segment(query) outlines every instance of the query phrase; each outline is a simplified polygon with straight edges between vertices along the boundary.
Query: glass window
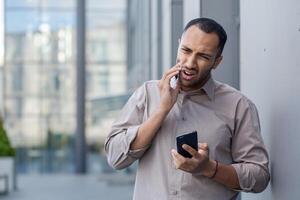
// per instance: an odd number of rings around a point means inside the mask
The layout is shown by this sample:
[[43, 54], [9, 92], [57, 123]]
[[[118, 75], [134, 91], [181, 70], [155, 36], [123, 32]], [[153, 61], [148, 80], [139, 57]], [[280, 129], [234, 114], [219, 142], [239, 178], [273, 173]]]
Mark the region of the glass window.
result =
[[[74, 172], [74, 144], [76, 96], [76, 29], [76, 0], [61, 1], [55, 0], [6, 0], [5, 19], [5, 60], [4, 81], [5, 85], [4, 100], [7, 127], [17, 149], [17, 165], [19, 172]], [[95, 172], [104, 171], [108, 169], [103, 150], [103, 146], [105, 138], [110, 129], [111, 124], [131, 94], [132, 90], [128, 85], [128, 68], [126, 64], [126, 0], [88, 0], [86, 10], [86, 135], [88, 150], [88, 172]]]
[[[87, 141], [89, 148], [90, 171], [95, 171], [100, 169], [105, 170], [108, 168], [104, 155], [103, 148], [105, 137], [110, 130], [110, 126], [113, 120], [117, 115], [116, 110], [120, 110], [128, 98], [127, 77], [126, 54], [126, 0], [118, 0], [114, 1], [106, 0], [88, 0], [86, 18], [87, 25], [86, 36], [87, 63], [86, 67], [87, 97], [86, 105], [87, 111], [87, 124], [86, 129]], [[100, 168], [95, 167], [92, 163], [101, 163]], [[99, 147], [102, 157], [94, 156], [99, 154]]]
[[4, 81], [5, 85], [4, 98], [4, 104], [7, 128], [13, 141], [17, 149], [17, 169], [21, 172], [74, 172], [73, 154], [74, 150], [75, 114], [75, 78], [76, 70], [74, 57], [75, 41], [75, 5], [76, 1], [72, 0], [61, 1], [47, 0], [6, 0], [5, 19], [5, 60]]

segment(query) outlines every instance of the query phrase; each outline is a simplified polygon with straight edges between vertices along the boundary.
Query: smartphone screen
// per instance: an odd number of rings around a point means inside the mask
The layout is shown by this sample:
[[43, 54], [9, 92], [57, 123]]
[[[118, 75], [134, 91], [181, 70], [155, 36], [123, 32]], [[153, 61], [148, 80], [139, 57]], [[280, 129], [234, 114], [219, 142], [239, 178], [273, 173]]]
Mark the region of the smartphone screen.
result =
[[183, 149], [182, 146], [184, 144], [186, 144], [190, 146], [196, 150], [197, 152], [198, 150], [198, 144], [197, 131], [193, 131], [193, 132], [185, 134], [180, 135], [176, 137], [177, 149], [178, 153], [185, 157], [190, 158], [192, 157], [192, 155]]

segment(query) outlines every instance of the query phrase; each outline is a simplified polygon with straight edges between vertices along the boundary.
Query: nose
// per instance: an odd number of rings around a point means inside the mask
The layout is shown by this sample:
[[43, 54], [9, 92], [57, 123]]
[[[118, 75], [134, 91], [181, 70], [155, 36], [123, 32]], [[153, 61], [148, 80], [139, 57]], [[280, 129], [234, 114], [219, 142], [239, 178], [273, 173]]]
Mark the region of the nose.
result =
[[189, 69], [191, 69], [195, 67], [195, 56], [192, 55], [190, 56], [186, 59], [185, 67]]

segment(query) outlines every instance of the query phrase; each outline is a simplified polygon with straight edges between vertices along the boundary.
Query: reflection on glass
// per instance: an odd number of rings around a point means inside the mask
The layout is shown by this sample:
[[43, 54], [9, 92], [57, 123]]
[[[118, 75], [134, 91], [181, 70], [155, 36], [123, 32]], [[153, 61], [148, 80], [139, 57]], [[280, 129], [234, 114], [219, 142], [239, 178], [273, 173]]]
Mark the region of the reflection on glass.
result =
[[[4, 94], [4, 109], [7, 128], [13, 143], [17, 148], [17, 170], [22, 173], [37, 172], [45, 173], [54, 172], [74, 172], [75, 96], [76, 54], [75, 33], [75, 18], [76, 0], [61, 1], [55, 0], [10, 0], [6, 3], [5, 14], [5, 39], [6, 45], [5, 49]], [[86, 133], [88, 149], [89, 172], [103, 172], [112, 171], [108, 167], [102, 151], [105, 137], [113, 120], [130, 95], [133, 88], [128, 88], [128, 72], [126, 64], [126, 0], [105, 0], [97, 1], [92, 0], [87, 1], [86, 18], [87, 25], [86, 34], [86, 92]]]
[[6, 125], [13, 143], [17, 148], [17, 170], [24, 173], [33, 172], [70, 172], [74, 171], [73, 163], [75, 118], [75, 75], [74, 56], [75, 40], [74, 35], [75, 13], [75, 1], [49, 1], [25, 0], [21, 1], [6, 1], [6, 5], [5, 40], [6, 44], [5, 53], [5, 72], [4, 77], [5, 85], [4, 100]]
[[[117, 112], [124, 104], [128, 98], [129, 92], [129, 88], [127, 88], [126, 44], [126, 0], [115, 0], [117, 1], [103, 0], [99, 1], [89, 0], [87, 3], [87, 31], [86, 48], [87, 54], [86, 58], [87, 66], [86, 64], [87, 99], [86, 106], [87, 110], [86, 129], [87, 140], [89, 147], [90, 171], [102, 170], [102, 172], [107, 171], [111, 171], [107, 165], [103, 150], [103, 146], [106, 134], [108, 133], [112, 122], [116, 116]], [[97, 169], [95, 162], [101, 163], [100, 168]], [[101, 155], [99, 158], [99, 150]]]

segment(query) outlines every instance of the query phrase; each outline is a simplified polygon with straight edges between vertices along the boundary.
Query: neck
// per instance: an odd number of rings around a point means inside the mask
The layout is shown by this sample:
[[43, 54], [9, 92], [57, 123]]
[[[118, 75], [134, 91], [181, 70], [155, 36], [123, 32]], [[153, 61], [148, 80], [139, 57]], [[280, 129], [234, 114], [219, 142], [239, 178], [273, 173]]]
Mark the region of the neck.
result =
[[196, 86], [191, 87], [187, 87], [181, 86], [181, 90], [186, 92], [196, 90], [202, 88], [211, 77], [211, 73], [209, 72], [205, 77], [196, 84], [194, 85]]

